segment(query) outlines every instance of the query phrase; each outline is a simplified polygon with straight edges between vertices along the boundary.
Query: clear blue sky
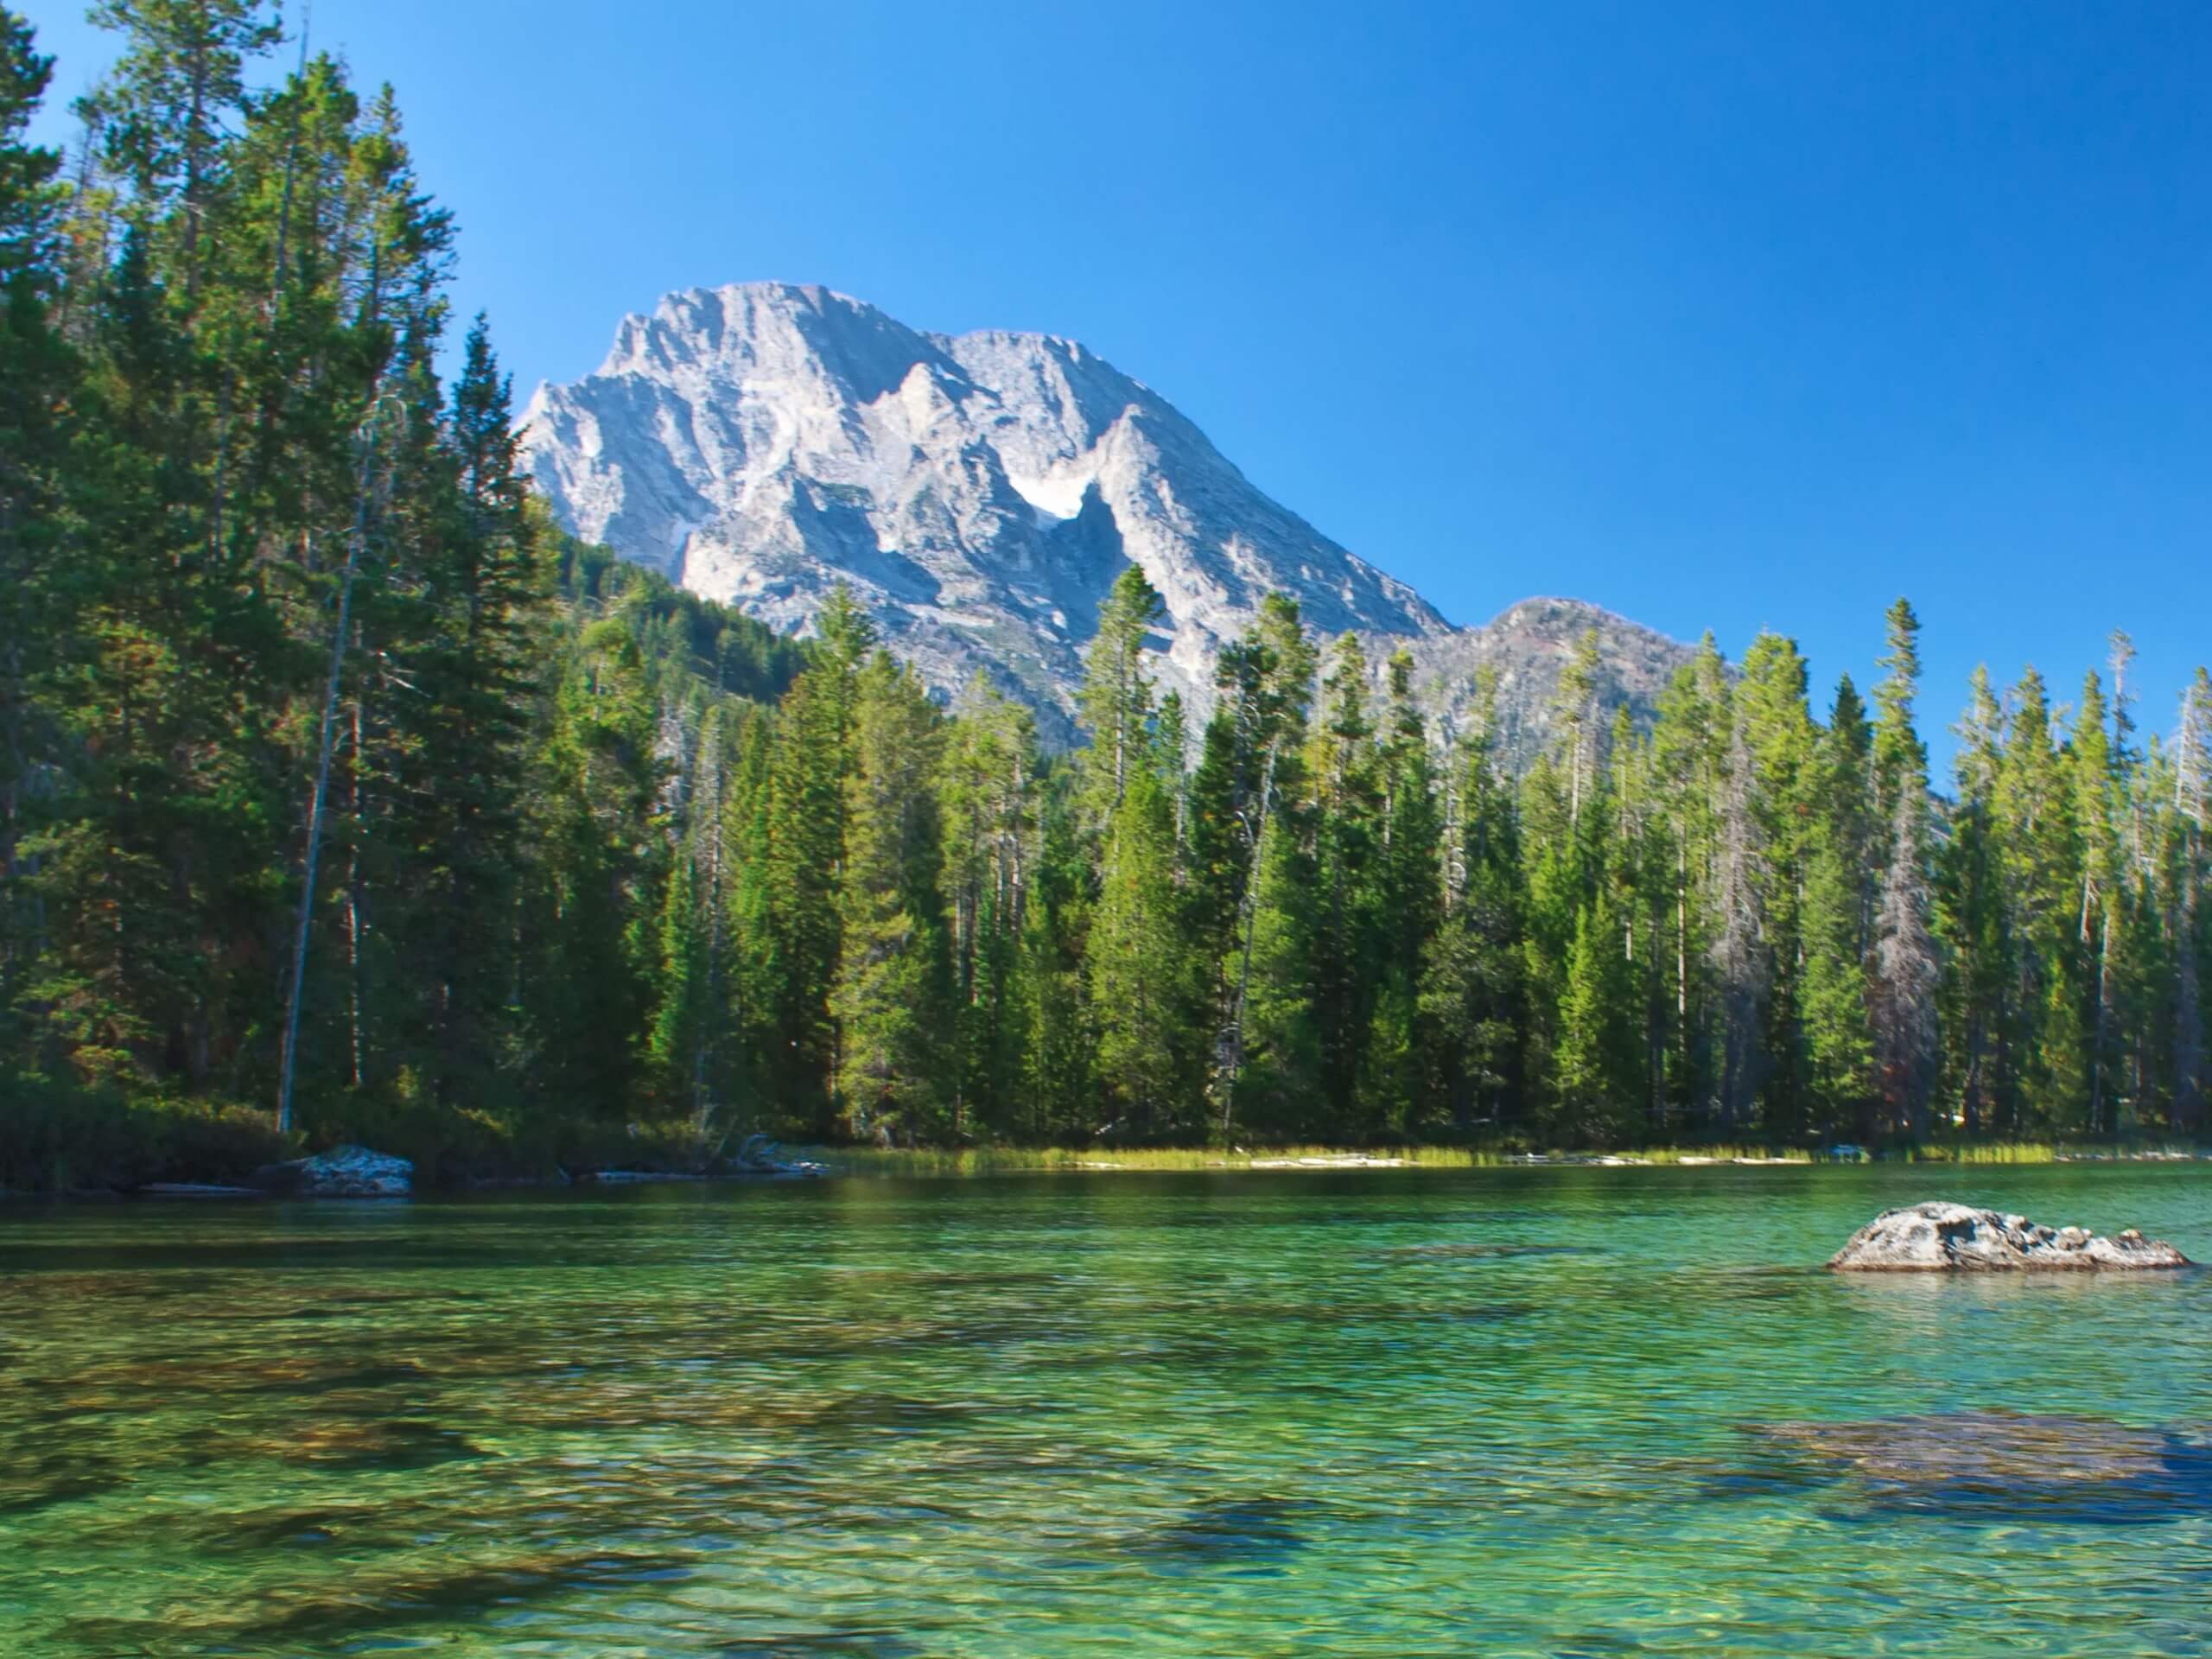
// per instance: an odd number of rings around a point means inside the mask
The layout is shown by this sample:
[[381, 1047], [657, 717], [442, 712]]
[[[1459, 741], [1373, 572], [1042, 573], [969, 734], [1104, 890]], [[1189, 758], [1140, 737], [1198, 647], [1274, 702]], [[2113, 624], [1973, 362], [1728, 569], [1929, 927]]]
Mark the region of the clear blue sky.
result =
[[[1014, 327], [1073, 335], [1179, 404], [1262, 486], [1466, 622], [1534, 592], [1578, 594], [1686, 638], [1710, 626], [1733, 656], [1762, 625], [1795, 634], [1810, 656], [1821, 701], [1839, 670], [1870, 680], [1886, 601], [1909, 593], [1926, 623], [1923, 722], [1942, 753], [1976, 660], [2008, 680], [2031, 659], [2069, 701], [2116, 625], [2135, 633], [2148, 723], [2167, 728], [2183, 676], [2212, 645], [2212, 5], [1848, 1], [1461, 5], [885, 3], [730, 0], [317, 0], [314, 35], [398, 90], [423, 174], [463, 226], [461, 304], [487, 308], [519, 385], [594, 366], [619, 317], [675, 287], [755, 277], [828, 283], [921, 327]], [[30, 0], [65, 97], [82, 88], [108, 51], [74, 0]]]

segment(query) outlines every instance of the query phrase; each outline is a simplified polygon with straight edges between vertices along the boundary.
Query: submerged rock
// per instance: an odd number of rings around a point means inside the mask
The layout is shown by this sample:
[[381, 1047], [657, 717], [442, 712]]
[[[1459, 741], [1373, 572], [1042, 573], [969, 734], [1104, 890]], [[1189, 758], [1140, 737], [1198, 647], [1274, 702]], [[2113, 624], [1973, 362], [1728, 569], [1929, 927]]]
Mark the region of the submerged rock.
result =
[[2212, 1510], [2212, 1448], [2198, 1432], [2167, 1427], [2139, 1427], [2096, 1417], [1985, 1408], [1841, 1422], [1782, 1421], [1753, 1426], [1751, 1432], [1777, 1449], [1833, 1476], [1848, 1477], [1878, 1507], [1999, 1516], [2016, 1521], [2040, 1518], [2126, 1522]]
[[1882, 1483], [1893, 1485], [2098, 1484], [2145, 1479], [2164, 1471], [2171, 1443], [2168, 1434], [2092, 1417], [1989, 1410], [1968, 1410], [1844, 1422], [1785, 1421], [1758, 1425], [1755, 1432], [1769, 1440]]
[[2107, 1239], [2074, 1226], [2054, 1230], [2019, 1217], [1951, 1203], [1930, 1202], [1886, 1211], [1857, 1232], [1829, 1262], [1829, 1268], [1841, 1271], [1872, 1271], [2153, 1269], [2190, 1267], [2190, 1260], [2169, 1243], [2147, 1240], [2132, 1228]]

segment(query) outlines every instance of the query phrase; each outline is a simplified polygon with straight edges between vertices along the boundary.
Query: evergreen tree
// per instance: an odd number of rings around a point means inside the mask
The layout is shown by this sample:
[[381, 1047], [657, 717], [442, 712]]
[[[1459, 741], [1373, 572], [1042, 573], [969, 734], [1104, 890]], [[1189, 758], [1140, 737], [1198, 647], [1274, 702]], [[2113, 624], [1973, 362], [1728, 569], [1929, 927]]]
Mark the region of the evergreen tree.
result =
[[1751, 884], [1752, 941], [1764, 1029], [1754, 1041], [1763, 1121], [1770, 1130], [1794, 1139], [1803, 1134], [1815, 1110], [1808, 1072], [1805, 974], [1816, 946], [1806, 938], [1803, 909], [1818, 844], [1823, 782], [1819, 767], [1819, 736], [1809, 715], [1808, 667], [1794, 642], [1770, 631], [1760, 633], [1747, 653], [1734, 707], [1751, 772], [1743, 798], [1752, 825], [1750, 844], [1758, 849]]
[[2117, 914], [2123, 904], [2125, 881], [2116, 805], [2120, 789], [2120, 766], [2107, 725], [2103, 685], [2093, 671], [2087, 675], [2067, 756], [2071, 812], [2080, 836], [2081, 888], [2076, 942], [2089, 1005], [2085, 1033], [2089, 1072], [2085, 1126], [2092, 1136], [2113, 1132], [2109, 1096], [2115, 1058], [2112, 1046]]
[[205, 245], [215, 239], [214, 200], [223, 181], [226, 124], [245, 108], [245, 67], [276, 45], [282, 36], [262, 0], [98, 0], [90, 11], [92, 22], [124, 35], [124, 48], [107, 80], [86, 99], [85, 114], [104, 139], [105, 165], [130, 181], [138, 213], [173, 228], [187, 302], [198, 297]]
[[41, 855], [26, 846], [52, 810], [60, 734], [48, 713], [47, 695], [68, 666], [63, 652], [71, 600], [57, 533], [66, 442], [60, 416], [75, 369], [49, 317], [59, 280], [57, 155], [25, 142], [25, 132], [51, 77], [51, 60], [36, 54], [29, 24], [11, 10], [0, 9], [0, 1076], [32, 1058], [26, 1047], [37, 1026], [22, 1000], [45, 944], [46, 909], [31, 887]]
[[1815, 1127], [1828, 1135], [1848, 1124], [1861, 1141], [1871, 1139], [1874, 1043], [1870, 1017], [1868, 887], [1864, 876], [1872, 839], [1865, 818], [1872, 734], [1847, 675], [1839, 686], [1828, 727], [1821, 738], [1818, 776], [1805, 831], [1804, 888], [1800, 914], [1803, 957], [1802, 1005]]
[[1920, 792], [1905, 786], [1897, 794], [1889, 837], [1891, 851], [1876, 917], [1870, 998], [1877, 1081], [1891, 1133], [1916, 1141], [1926, 1132], [1928, 1103], [1935, 1084], [1938, 1050], [1937, 1011], [1941, 967], [1936, 942], [1931, 929], [1923, 834], [1927, 815]]
[[2065, 779], [2041, 676], [2031, 666], [2012, 692], [2005, 740], [1993, 801], [2015, 979], [2010, 990], [2005, 1040], [2016, 1092], [2008, 1128], [2047, 1135], [2079, 1127], [2068, 1120], [2088, 1093], [2076, 929], [2081, 861]]
[[1319, 912], [1314, 919], [1313, 1016], [1317, 1022], [1325, 1109], [1337, 1121], [1352, 1122], [1353, 1098], [1372, 1011], [1379, 963], [1375, 864], [1382, 832], [1382, 794], [1368, 702], [1368, 666], [1356, 636], [1346, 633], [1336, 645], [1323, 690], [1323, 709], [1308, 760], [1314, 798], [1314, 858]]
[[1954, 969], [1947, 977], [1942, 1026], [1948, 1037], [1948, 1086], [1960, 1100], [1960, 1116], [1969, 1135], [2009, 1116], [2010, 1077], [2005, 1033], [2011, 1007], [2012, 944], [2003, 894], [1996, 798], [2004, 742], [2004, 717], [1985, 668], [1976, 668], [1967, 714], [1956, 729], [1961, 744], [1955, 766], [1956, 793], [1945, 855], [1940, 906], [1942, 935]]
[[1022, 1070], [1025, 1110], [1018, 1129], [1022, 1138], [1042, 1143], [1061, 1135], [1087, 1140], [1108, 1122], [1095, 1108], [1092, 1013], [1086, 995], [1084, 964], [1095, 907], [1090, 899], [1089, 870], [1082, 853], [1070, 768], [1047, 773], [1039, 814], [1039, 855], [1025, 910], [1015, 983], [1024, 1051]]
[[[1288, 817], [1300, 821], [1306, 775], [1303, 753], [1315, 658], [1294, 601], [1270, 594], [1249, 637], [1224, 652], [1217, 677], [1222, 702], [1205, 734], [1199, 767], [1191, 782], [1188, 845], [1190, 910], [1197, 947], [1212, 959], [1217, 1038], [1212, 1058], [1220, 1135], [1230, 1135], [1248, 1049], [1248, 1024], [1262, 906], [1261, 873], [1271, 830], [1281, 840]], [[1281, 867], [1275, 876], [1289, 880], [1290, 868]], [[1279, 903], [1290, 896], [1281, 891], [1269, 896]]]
[[1437, 1044], [1440, 1065], [1435, 1115], [1427, 1121], [1463, 1131], [1500, 1126], [1519, 1093], [1519, 1033], [1522, 1026], [1521, 958], [1517, 945], [1522, 925], [1522, 865], [1513, 795], [1497, 767], [1497, 669], [1485, 664], [1478, 680], [1472, 719], [1460, 739], [1457, 779], [1444, 833], [1446, 909], [1424, 968], [1421, 1008]]
[[829, 1003], [836, 1023], [835, 1083], [844, 1131], [856, 1138], [885, 1133], [938, 1135], [947, 1020], [951, 1002], [941, 897], [942, 833], [931, 787], [943, 735], [936, 710], [912, 671], [879, 651], [858, 676], [853, 713], [853, 762], [847, 780], [843, 855], [839, 863], [839, 957]]
[[1668, 1091], [1674, 1110], [1687, 1121], [1708, 1117], [1715, 1109], [1719, 1088], [1719, 994], [1712, 968], [1716, 918], [1715, 886], [1719, 870], [1722, 779], [1726, 774], [1732, 695], [1725, 663], [1707, 633], [1691, 664], [1682, 666], [1661, 699], [1651, 739], [1651, 762], [1663, 836], [1672, 843], [1668, 902], [1664, 999], [1673, 1016], [1667, 1047]]
[[2204, 1122], [2207, 1092], [2212, 1083], [2207, 1077], [2206, 1011], [2202, 992], [2208, 957], [2208, 925], [2202, 895], [2207, 879], [2208, 830], [2212, 830], [2212, 677], [2200, 665], [2183, 695], [2174, 752], [2173, 774], [2176, 856], [2172, 932], [2175, 973], [2172, 1109], [2173, 1126], [2185, 1133], [2197, 1133]]
[[1602, 899], [1578, 908], [1560, 997], [1560, 1046], [1553, 1075], [1557, 1095], [1551, 1126], [1566, 1140], [1577, 1144], [1609, 1144], [1627, 1128], [1630, 1114], [1624, 1109], [1624, 1064], [1617, 1014], [1623, 1000], [1611, 917]]
[[1724, 1056], [1719, 1096], [1719, 1128], [1732, 1135], [1749, 1128], [1764, 1061], [1760, 1039], [1768, 983], [1768, 957], [1761, 939], [1763, 894], [1769, 881], [1759, 822], [1753, 805], [1754, 769], [1749, 713], [1738, 710], [1734, 720], [1720, 814], [1720, 850], [1715, 893], [1720, 919], [1711, 947], [1723, 1023]]
[[1077, 701], [1092, 741], [1086, 800], [1093, 824], [1101, 823], [1122, 798], [1130, 770], [1149, 741], [1154, 707], [1152, 677], [1144, 662], [1145, 641], [1164, 613], [1164, 604], [1139, 567], [1132, 565], [1120, 575], [1101, 609], [1099, 629], [1086, 655], [1086, 679]]
[[1891, 1131], [1914, 1140], [1924, 1135], [1939, 1062], [1936, 1005], [1941, 979], [1937, 943], [1931, 931], [1932, 903], [1927, 846], [1928, 807], [1925, 750], [1913, 722], [1918, 687], [1917, 619], [1902, 597], [1888, 611], [1888, 649], [1881, 661], [1887, 672], [1875, 691], [1880, 715], [1873, 737], [1872, 811], [1880, 873], [1872, 922], [1868, 993], [1876, 1082]]
[[1362, 1055], [1357, 1118], [1366, 1133], [1403, 1135], [1419, 1113], [1440, 1095], [1445, 1065], [1437, 1038], [1421, 1012], [1423, 969], [1442, 918], [1441, 821], [1426, 726], [1414, 698], [1412, 656], [1401, 649], [1388, 664], [1389, 722], [1379, 756], [1381, 844], [1376, 855], [1371, 957], [1376, 982]]
[[1172, 785], [1158, 752], [1134, 744], [1123, 765], [1121, 793], [1103, 830], [1098, 898], [1088, 935], [1089, 995], [1096, 1029], [1096, 1077], [1118, 1106], [1123, 1132], [1146, 1139], [1169, 1133], [1195, 1121], [1199, 1098], [1196, 960], [1188, 948], [1176, 882], [1176, 848]]
[[1003, 697], [979, 674], [971, 683], [947, 735], [941, 793], [950, 909], [958, 1054], [952, 1103], [954, 1135], [967, 1134], [970, 1109], [993, 1131], [1012, 1131], [1021, 1089], [1021, 1044], [1014, 984], [1035, 846], [1037, 783], [1039, 769], [1033, 720], [1024, 708]]

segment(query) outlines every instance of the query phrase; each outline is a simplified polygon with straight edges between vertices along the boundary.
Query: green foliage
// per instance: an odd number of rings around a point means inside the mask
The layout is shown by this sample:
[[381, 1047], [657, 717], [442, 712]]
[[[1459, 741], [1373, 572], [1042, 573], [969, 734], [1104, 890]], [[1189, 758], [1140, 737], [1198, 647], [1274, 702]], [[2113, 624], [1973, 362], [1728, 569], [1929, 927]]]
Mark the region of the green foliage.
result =
[[288, 1155], [286, 1142], [273, 1131], [267, 1113], [222, 1103], [109, 1087], [87, 1087], [58, 1080], [0, 1074], [0, 1190], [54, 1193], [95, 1190], [128, 1190], [157, 1182], [219, 1183], [229, 1181]]
[[945, 1038], [953, 1005], [942, 896], [942, 849], [936, 774], [942, 736], [939, 716], [911, 671], [879, 650], [857, 678], [838, 895], [839, 963], [828, 1001], [836, 1026], [835, 1087], [846, 1132], [856, 1140], [880, 1131], [935, 1137], [943, 1133], [941, 1090], [950, 1067]]
[[415, 1157], [431, 1179], [633, 1160], [695, 1166], [749, 1130], [879, 1144], [1270, 1143], [1943, 1142], [2200, 1133], [2206, 1109], [2212, 683], [2199, 675], [2170, 746], [2135, 741], [2125, 640], [2069, 715], [2031, 669], [2006, 695], [1976, 676], [1951, 799], [1932, 797], [1916, 721], [1918, 619], [1892, 606], [1872, 718], [1847, 679], [1821, 720], [1795, 643], [1763, 632], [1732, 673], [1708, 638], [1642, 730], [1617, 710], [1593, 634], [1562, 665], [1554, 750], [1510, 779], [1490, 678], [1457, 733], [1427, 728], [1402, 653], [1376, 667], [1357, 636], [1320, 651], [1294, 601], [1268, 595], [1200, 711], [1154, 683], [1161, 598], [1133, 567], [1108, 595], [1077, 704], [1088, 747], [1046, 757], [1029, 714], [980, 680], [945, 709], [880, 645], [861, 599], [841, 587], [796, 640], [561, 535], [517, 474], [511, 391], [480, 317], [442, 385], [454, 226], [422, 190], [393, 101], [320, 57], [264, 95], [245, 91], [275, 22], [254, 0], [105, 0], [123, 57], [83, 107], [94, 137], [72, 165], [25, 141], [49, 73], [21, 18], [0, 10], [0, 1180], [49, 1186], [232, 1172], [276, 1149], [237, 1103], [274, 1102], [300, 926], [298, 1125], [309, 1142], [362, 1138]]

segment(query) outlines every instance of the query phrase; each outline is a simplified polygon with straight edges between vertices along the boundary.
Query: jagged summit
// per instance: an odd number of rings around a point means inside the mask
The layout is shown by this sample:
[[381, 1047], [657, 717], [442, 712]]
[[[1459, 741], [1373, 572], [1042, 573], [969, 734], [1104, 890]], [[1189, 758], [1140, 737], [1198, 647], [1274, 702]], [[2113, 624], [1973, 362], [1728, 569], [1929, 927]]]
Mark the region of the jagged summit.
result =
[[[866, 302], [817, 285], [752, 283], [671, 293], [649, 314], [625, 318], [600, 369], [569, 386], [541, 385], [524, 413], [525, 466], [564, 524], [696, 590], [786, 628], [804, 629], [836, 582], [849, 582], [896, 650], [948, 694], [980, 668], [1037, 708], [1047, 739], [1067, 741], [1083, 646], [1095, 632], [1098, 603], [1122, 568], [1140, 564], [1166, 601], [1160, 677], [1204, 711], [1219, 648], [1243, 632], [1268, 591], [1291, 593], [1322, 634], [1353, 630], [1416, 646], [1440, 708], [1449, 709], [1477, 635], [1452, 626], [1414, 590], [1358, 558], [1251, 485], [1192, 423], [1152, 390], [1071, 339], [993, 329], [952, 336], [915, 331]], [[1522, 679], [1542, 678], [1539, 651]]]

